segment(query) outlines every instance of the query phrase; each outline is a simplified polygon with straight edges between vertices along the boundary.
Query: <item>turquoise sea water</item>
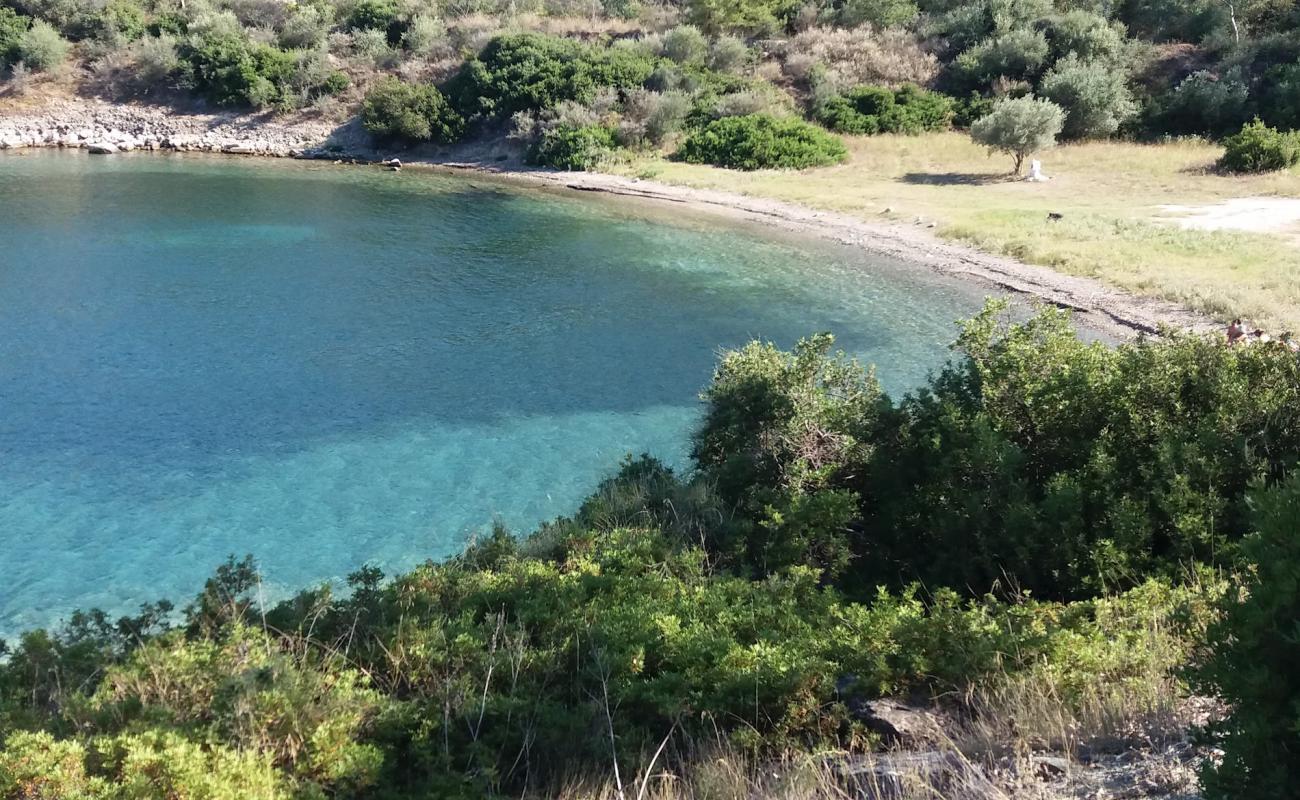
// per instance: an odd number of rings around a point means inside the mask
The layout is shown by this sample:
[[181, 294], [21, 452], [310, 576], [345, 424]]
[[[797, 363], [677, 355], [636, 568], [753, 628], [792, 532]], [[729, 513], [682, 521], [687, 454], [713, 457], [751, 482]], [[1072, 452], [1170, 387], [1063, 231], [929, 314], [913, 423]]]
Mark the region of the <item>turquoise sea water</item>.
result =
[[452, 553], [497, 518], [519, 531], [567, 512], [626, 454], [648, 451], [680, 466], [718, 350], [758, 337], [788, 346], [807, 333], [831, 329], [845, 348], [877, 363], [884, 385], [897, 393], [918, 383], [945, 359], [955, 320], [979, 308], [983, 294], [835, 244], [776, 235], [760, 227], [668, 216], [661, 209], [604, 198], [519, 189], [479, 179], [313, 164], [139, 155], [98, 158], [73, 153], [0, 154], [0, 583], [0, 635], [53, 621], [78, 606], [123, 611], [160, 596], [186, 601], [227, 554], [256, 554], [272, 594], [345, 575], [365, 562], [393, 570]]

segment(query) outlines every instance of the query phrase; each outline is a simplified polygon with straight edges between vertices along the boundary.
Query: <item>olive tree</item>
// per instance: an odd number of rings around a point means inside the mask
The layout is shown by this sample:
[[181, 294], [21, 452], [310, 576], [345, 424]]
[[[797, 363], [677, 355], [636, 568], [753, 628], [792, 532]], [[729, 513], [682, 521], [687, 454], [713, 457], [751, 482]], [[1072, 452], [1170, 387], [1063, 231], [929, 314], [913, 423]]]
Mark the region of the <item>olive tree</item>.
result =
[[1038, 151], [1052, 147], [1064, 124], [1065, 112], [1061, 107], [1047, 100], [1028, 97], [1004, 99], [997, 101], [990, 113], [976, 121], [971, 128], [971, 137], [978, 143], [987, 146], [990, 150], [1009, 153], [1014, 159], [1014, 174], [1019, 174], [1025, 158]]
[[1062, 136], [1068, 139], [1104, 138], [1113, 135], [1123, 123], [1137, 113], [1137, 107], [1127, 86], [1127, 73], [1099, 61], [1085, 61], [1072, 54], [1059, 62], [1045, 77], [1040, 87], [1041, 94], [1047, 99], [1063, 107], [1066, 113]]

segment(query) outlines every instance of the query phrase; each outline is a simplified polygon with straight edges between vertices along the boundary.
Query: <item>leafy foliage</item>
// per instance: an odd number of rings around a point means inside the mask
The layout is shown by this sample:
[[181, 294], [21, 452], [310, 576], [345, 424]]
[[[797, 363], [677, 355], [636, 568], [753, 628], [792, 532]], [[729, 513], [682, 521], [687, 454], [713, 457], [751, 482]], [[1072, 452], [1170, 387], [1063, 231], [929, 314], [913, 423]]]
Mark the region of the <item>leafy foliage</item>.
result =
[[0, 7], [0, 68], [20, 59], [20, 52], [19, 47], [23, 37], [30, 23], [30, 19], [7, 7]]
[[1235, 172], [1259, 172], [1283, 170], [1300, 163], [1300, 136], [1294, 132], [1284, 133], [1268, 126], [1256, 118], [1254, 122], [1245, 124], [1240, 132], [1224, 139], [1225, 152], [1218, 164], [1223, 168]]
[[529, 152], [529, 158], [532, 163], [564, 170], [579, 171], [592, 169], [611, 155], [616, 144], [614, 132], [607, 127], [599, 125], [576, 126], [561, 125], [545, 130]]
[[1224, 617], [1208, 632], [1208, 658], [1197, 672], [1201, 689], [1223, 698], [1231, 710], [1226, 718], [1210, 726], [1209, 732], [1224, 752], [1221, 764], [1207, 761], [1203, 767], [1203, 791], [1208, 800], [1258, 800], [1287, 796], [1300, 781], [1300, 764], [1293, 756], [1300, 743], [1300, 683], [1294, 665], [1300, 656], [1297, 622], [1300, 617], [1300, 539], [1295, 535], [1300, 513], [1300, 478], [1292, 477], [1277, 489], [1257, 494], [1256, 518], [1258, 533], [1242, 545], [1254, 570], [1245, 586], [1226, 597]]
[[288, 108], [297, 105], [300, 93], [310, 98], [337, 91], [347, 85], [336, 72], [305, 69], [310, 63], [300, 59], [300, 54], [279, 49], [270, 45], [253, 43], [237, 33], [211, 32], [202, 36], [191, 37], [178, 48], [183, 84], [221, 105]]
[[468, 62], [447, 88], [455, 106], [464, 116], [507, 117], [517, 112], [555, 108], [561, 101], [590, 101], [599, 87], [632, 88], [643, 86], [657, 66], [652, 58], [626, 49], [591, 47], [574, 40], [533, 34], [499, 36], [488, 43], [476, 59]]
[[67, 57], [69, 45], [53, 26], [41, 20], [34, 20], [26, 31], [22, 33], [10, 58], [14, 61], [20, 61], [33, 70], [39, 72], [49, 71], [59, 66]]
[[820, 104], [816, 114], [818, 121], [832, 130], [852, 134], [902, 133], [915, 135], [923, 132], [944, 130], [951, 126], [954, 114], [954, 102], [946, 96], [907, 84], [896, 91], [884, 87], [864, 85], [827, 99]]
[[[1248, 531], [1247, 489], [1282, 478], [1300, 457], [1297, 362], [1283, 346], [1234, 349], [1193, 336], [1109, 347], [1079, 342], [1062, 314], [1046, 312], [1021, 326], [1000, 322], [993, 306], [967, 325], [957, 345], [964, 358], [935, 377], [928, 388], [893, 404], [871, 387], [869, 376], [825, 354], [830, 343], [820, 340], [801, 346], [804, 382], [791, 384], [789, 365], [776, 351], [749, 348], [726, 359], [709, 393], [710, 407], [697, 441], [697, 460], [724, 500], [761, 520], [760, 509], [783, 509], [808, 495], [854, 493], [859, 509], [851, 516], [823, 519], [800, 563], [825, 566], [827, 544], [846, 549], [828, 563], [849, 562], [850, 585], [903, 584], [913, 580], [986, 592], [1008, 580], [1043, 597], [1074, 597], [1112, 590], [1152, 574], [1174, 574], [1192, 561], [1232, 562], [1237, 544]], [[765, 528], [739, 527], [742, 543], [727, 542], [716, 549], [722, 554], [764, 551]], [[848, 413], [841, 398], [855, 398]]]
[[465, 124], [463, 118], [451, 107], [435, 86], [410, 84], [389, 76], [371, 87], [364, 100], [361, 117], [364, 125], [369, 132], [379, 137], [417, 142], [422, 141], [455, 142], [463, 135]]
[[1064, 138], [1075, 139], [1106, 138], [1116, 133], [1120, 126], [1136, 114], [1137, 107], [1127, 87], [1125, 73], [1099, 61], [1083, 61], [1072, 54], [1056, 64], [1043, 80], [1040, 89], [1041, 96], [1063, 108], [1066, 114], [1061, 133]]
[[1065, 113], [1061, 107], [1048, 100], [1023, 97], [999, 100], [987, 115], [975, 121], [971, 127], [971, 136], [978, 143], [987, 146], [990, 150], [1009, 153], [1013, 158], [1013, 172], [1018, 174], [1026, 157], [1038, 151], [1052, 147], [1064, 125]]
[[780, 168], [800, 169], [837, 163], [847, 158], [847, 151], [841, 142], [821, 129], [797, 119], [754, 114], [749, 116], [727, 117], [713, 121], [686, 139], [679, 153], [681, 158], [691, 163], [704, 163], [745, 170]]

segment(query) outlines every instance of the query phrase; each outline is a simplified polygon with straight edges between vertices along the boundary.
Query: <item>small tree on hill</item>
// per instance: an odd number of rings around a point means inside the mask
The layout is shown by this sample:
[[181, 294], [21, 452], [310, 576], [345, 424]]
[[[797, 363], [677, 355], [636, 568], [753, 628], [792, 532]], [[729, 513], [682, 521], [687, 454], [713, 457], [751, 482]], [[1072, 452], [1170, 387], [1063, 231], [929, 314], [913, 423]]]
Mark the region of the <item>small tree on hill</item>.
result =
[[988, 147], [992, 151], [1006, 152], [1012, 155], [1014, 162], [1014, 174], [1020, 173], [1024, 159], [1035, 152], [1052, 147], [1064, 124], [1065, 112], [1061, 107], [1049, 101], [1027, 97], [999, 100], [989, 114], [976, 121], [972, 126], [971, 133], [973, 140]]

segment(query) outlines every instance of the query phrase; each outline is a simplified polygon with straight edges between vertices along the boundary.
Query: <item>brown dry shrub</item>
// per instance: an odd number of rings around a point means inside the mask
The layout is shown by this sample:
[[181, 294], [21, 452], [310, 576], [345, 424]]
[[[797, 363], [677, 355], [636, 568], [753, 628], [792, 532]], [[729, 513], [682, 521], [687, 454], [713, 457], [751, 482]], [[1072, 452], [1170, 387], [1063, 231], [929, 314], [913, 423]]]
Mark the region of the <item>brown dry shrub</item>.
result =
[[799, 81], [807, 81], [817, 65], [826, 69], [826, 79], [838, 87], [845, 88], [864, 83], [897, 86], [906, 83], [925, 85], [933, 81], [939, 70], [939, 60], [931, 53], [926, 52], [916, 37], [906, 30], [891, 28], [878, 30], [868, 25], [850, 29], [815, 27], [799, 33], [786, 42], [781, 54], [785, 75]]

